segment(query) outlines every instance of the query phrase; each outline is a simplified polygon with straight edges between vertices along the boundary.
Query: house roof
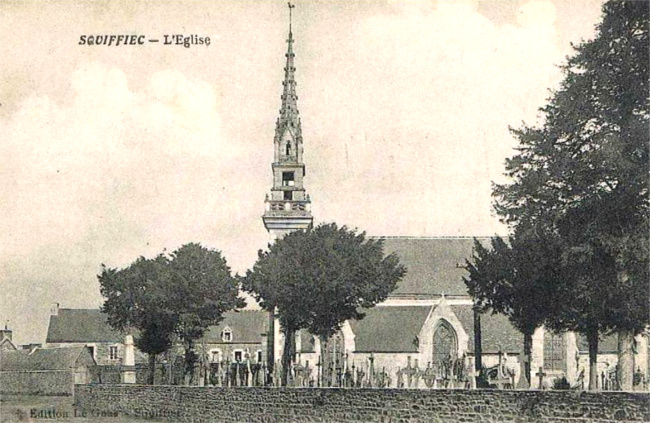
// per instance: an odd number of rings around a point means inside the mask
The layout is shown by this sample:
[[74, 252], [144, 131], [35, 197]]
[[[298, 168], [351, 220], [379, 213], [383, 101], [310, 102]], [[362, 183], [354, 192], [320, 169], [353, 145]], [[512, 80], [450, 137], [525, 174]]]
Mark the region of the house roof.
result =
[[[58, 315], [51, 316], [46, 341], [48, 343], [68, 343], [77, 342], [81, 343], [102, 342], [123, 342], [124, 335], [110, 327], [107, 320], [107, 316], [98, 309], [59, 309]], [[220, 324], [209, 328], [203, 339], [205, 342], [222, 343], [221, 333], [226, 326], [232, 329], [233, 335], [232, 343], [261, 343], [261, 334], [267, 332], [268, 318], [268, 312], [260, 310], [244, 310], [236, 312], [232, 311], [224, 313], [224, 318]]]
[[[384, 239], [385, 254], [396, 253], [407, 269], [407, 274], [399, 283], [393, 294], [467, 295], [467, 289], [462, 279], [467, 273], [464, 267], [458, 266], [465, 266], [465, 260], [471, 258], [474, 241], [471, 237], [414, 238], [405, 237], [388, 237]], [[488, 242], [488, 238], [478, 238], [483, 242]]]
[[94, 364], [93, 358], [86, 347], [67, 347], [63, 348], [37, 349], [31, 353], [25, 350], [13, 351], [5, 351], [1, 353], [0, 362], [0, 371], [13, 371], [20, 370], [24, 371], [45, 370], [64, 370], [76, 367], [81, 364], [79, 360], [83, 353], [87, 355], [83, 357], [84, 364]]
[[417, 352], [418, 348], [416, 340], [431, 310], [432, 306], [379, 306], [366, 311], [366, 316], [359, 321], [353, 320], [349, 322], [355, 337], [355, 346], [356, 352]]
[[[616, 333], [615, 333], [599, 337], [598, 352], [600, 354], [604, 354], [611, 353], [616, 354], [618, 351], [618, 337]], [[588, 353], [589, 349], [587, 339], [584, 335], [577, 335], [576, 340], [578, 349], [580, 353]]]
[[83, 343], [96, 342], [122, 342], [124, 335], [118, 331], [114, 330], [108, 325], [107, 316], [98, 309], [59, 309], [58, 315], [51, 315], [46, 340], [47, 343], [79, 342]]
[[238, 311], [231, 311], [224, 313], [224, 318], [218, 325], [210, 327], [203, 337], [204, 342], [215, 343], [223, 343], [222, 338], [222, 331], [227, 327], [232, 330], [232, 341], [227, 343], [261, 343], [262, 339], [262, 334], [267, 332], [269, 313], [262, 310], [242, 310]]
[[[509, 353], [518, 354], [523, 351], [523, 334], [512, 325], [506, 316], [499, 314], [481, 314], [481, 344], [483, 353], [498, 353], [499, 351]], [[458, 318], [469, 337], [468, 348], [468, 352], [474, 353], [474, 321], [472, 305], [450, 305], [452, 310]]]

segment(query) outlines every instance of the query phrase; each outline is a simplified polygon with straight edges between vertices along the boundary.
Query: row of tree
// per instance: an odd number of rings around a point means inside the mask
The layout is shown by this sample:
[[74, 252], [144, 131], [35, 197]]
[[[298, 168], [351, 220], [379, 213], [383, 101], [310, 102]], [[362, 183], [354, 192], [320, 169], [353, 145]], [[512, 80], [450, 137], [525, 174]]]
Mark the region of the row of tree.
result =
[[[560, 88], [540, 111], [545, 121], [539, 126], [526, 126], [512, 131], [519, 141], [518, 153], [506, 162], [506, 173], [511, 182], [493, 187], [496, 213], [512, 228], [508, 239], [494, 238], [489, 247], [476, 242], [474, 258], [467, 263], [469, 273], [466, 282], [479, 310], [505, 314], [524, 335], [524, 349], [530, 363], [533, 330], [543, 325], [558, 332], [574, 331], [584, 335], [589, 344], [590, 389], [597, 389], [598, 374], [596, 365], [599, 335], [617, 332], [619, 340], [618, 384], [623, 389], [631, 389], [634, 369], [633, 356], [634, 337], [650, 325], [649, 256], [650, 212], [648, 195], [650, 127], [648, 29], [650, 24], [647, 3], [639, 1], [609, 1], [603, 7], [603, 19], [593, 40], [579, 44], [563, 68], [565, 76]], [[525, 376], [530, 381], [529, 364]]]
[[272, 313], [279, 319], [285, 340], [282, 361], [282, 384], [286, 386], [288, 369], [295, 352], [295, 334], [302, 328], [319, 337], [325, 351], [328, 339], [339, 330], [346, 320], [364, 318], [363, 311], [386, 299], [406, 271], [394, 254], [384, 256], [382, 239], [369, 239], [362, 233], [333, 224], [325, 224], [305, 230], [293, 232], [259, 253], [256, 265], [243, 277], [234, 276], [220, 252], [194, 243], [184, 245], [169, 255], [161, 254], [153, 259], [140, 258], [124, 269], [103, 268], [99, 278], [102, 295], [106, 298], [102, 309], [108, 316], [109, 325], [120, 330], [135, 330], [135, 345], [149, 357], [149, 383], [154, 384], [156, 356], [169, 350], [176, 341], [184, 346], [186, 383], [192, 383], [195, 366], [199, 358], [195, 351], [195, 345], [209, 327], [221, 322], [224, 312], [244, 307], [246, 302], [238, 296], [241, 288], [257, 299], [262, 308]]

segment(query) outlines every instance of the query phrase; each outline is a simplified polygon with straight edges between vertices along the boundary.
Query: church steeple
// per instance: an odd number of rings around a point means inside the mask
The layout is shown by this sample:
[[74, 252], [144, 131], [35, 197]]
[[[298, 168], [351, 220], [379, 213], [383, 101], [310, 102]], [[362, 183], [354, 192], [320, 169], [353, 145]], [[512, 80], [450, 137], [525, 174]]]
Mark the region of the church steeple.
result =
[[310, 209], [310, 200], [304, 189], [303, 180], [305, 173], [305, 166], [303, 162], [303, 143], [300, 119], [298, 115], [294, 60], [292, 24], [292, 10], [295, 6], [289, 3], [289, 32], [287, 42], [286, 64], [284, 70], [283, 88], [281, 98], [281, 106], [276, 124], [274, 140], [273, 185], [270, 199], [267, 195], [265, 212], [263, 218], [265, 226], [273, 239], [279, 238], [296, 229], [305, 229], [311, 225], [313, 220]]

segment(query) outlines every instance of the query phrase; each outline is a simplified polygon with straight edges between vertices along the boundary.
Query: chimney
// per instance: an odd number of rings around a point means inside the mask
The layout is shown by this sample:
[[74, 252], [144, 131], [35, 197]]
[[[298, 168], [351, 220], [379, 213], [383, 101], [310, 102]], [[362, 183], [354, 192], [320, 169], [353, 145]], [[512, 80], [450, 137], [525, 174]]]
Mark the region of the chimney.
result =
[[58, 316], [59, 309], [59, 305], [61, 305], [57, 302], [58, 303], [52, 303], [50, 311], [52, 317], [53, 316]]

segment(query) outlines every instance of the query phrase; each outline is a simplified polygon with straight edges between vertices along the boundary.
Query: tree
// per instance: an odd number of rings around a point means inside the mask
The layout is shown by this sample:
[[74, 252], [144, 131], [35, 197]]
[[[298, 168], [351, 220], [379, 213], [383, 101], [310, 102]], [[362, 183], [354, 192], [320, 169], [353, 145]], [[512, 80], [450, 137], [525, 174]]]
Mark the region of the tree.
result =
[[169, 263], [170, 275], [166, 302], [168, 307], [177, 320], [175, 332], [184, 345], [185, 353], [185, 372], [187, 383], [191, 384], [194, 378], [194, 370], [198, 357], [195, 351], [195, 342], [202, 337], [208, 327], [219, 323], [226, 311], [244, 307], [246, 302], [239, 296], [239, 285], [236, 279], [232, 275], [226, 261], [219, 251], [206, 248], [196, 243], [189, 243], [181, 247], [170, 255], [171, 259]]
[[185, 373], [188, 383], [193, 382], [194, 368], [198, 357], [194, 351], [195, 341], [201, 337], [209, 326], [218, 324], [224, 312], [245, 306], [244, 300], [238, 297], [238, 284], [226, 262], [219, 251], [205, 248], [195, 242], [184, 245], [167, 257], [161, 254], [154, 259], [139, 258], [127, 268], [119, 270], [103, 267], [99, 280], [102, 294], [106, 299], [101, 309], [108, 315], [109, 325], [118, 329], [133, 327], [139, 331], [135, 339], [136, 347], [149, 355], [149, 383], [153, 383], [156, 355], [166, 351], [171, 347], [174, 337], [183, 342], [185, 353]]
[[291, 361], [293, 349], [292, 343], [298, 330], [306, 329], [320, 338], [324, 350], [328, 338], [340, 329], [342, 324], [349, 319], [362, 319], [364, 315], [362, 309], [372, 307], [385, 299], [406, 272], [395, 254], [384, 256], [382, 239], [367, 239], [365, 235], [331, 223], [301, 231], [292, 232], [269, 247], [268, 251], [260, 251], [253, 269], [248, 271], [244, 280], [244, 288], [256, 298], [264, 309], [277, 313], [284, 333], [284, 350], [282, 358], [282, 383], [287, 384], [287, 374]]
[[167, 271], [168, 261], [164, 256], [160, 255], [154, 259], [139, 258], [124, 270], [112, 269], [102, 265], [102, 272], [98, 277], [102, 294], [106, 299], [102, 307], [102, 311], [107, 314], [110, 326], [121, 331], [131, 327], [139, 331], [135, 337], [135, 344], [139, 350], [147, 354], [149, 359], [149, 367], [148, 384], [154, 384], [156, 356], [166, 351], [171, 347], [176, 321], [175, 317], [166, 307], [164, 299], [166, 294], [163, 288], [169, 275]]
[[597, 26], [597, 37], [578, 46], [563, 68], [565, 75], [563, 83], [541, 110], [545, 121], [541, 127], [524, 126], [512, 132], [520, 141], [519, 152], [506, 162], [506, 172], [513, 182], [494, 186], [495, 208], [503, 221], [515, 228], [521, 224], [549, 227], [561, 241], [558, 245], [564, 257], [566, 275], [562, 308], [548, 323], [556, 329], [575, 330], [587, 335], [590, 352], [590, 390], [597, 387], [595, 362], [599, 334], [614, 330], [619, 333], [619, 384], [625, 389], [631, 388], [633, 369], [631, 350], [634, 337], [649, 323], [647, 271], [648, 267], [648, 230], [650, 217], [648, 195], [648, 151], [650, 128], [650, 98], [648, 90], [648, 8], [646, 2], [626, 1], [609, 1], [603, 7], [603, 21]]
[[554, 248], [553, 239], [544, 239], [532, 233], [519, 230], [507, 241], [500, 237], [492, 237], [491, 248], [487, 248], [475, 239], [473, 258], [465, 261], [469, 275], [463, 278], [470, 294], [475, 301], [475, 306], [478, 312], [488, 312], [504, 314], [510, 321], [524, 336], [523, 346], [525, 358], [524, 376], [529, 386], [531, 380], [532, 337], [535, 330], [542, 325], [549, 316], [554, 314], [559, 285], [561, 284], [561, 258]]

